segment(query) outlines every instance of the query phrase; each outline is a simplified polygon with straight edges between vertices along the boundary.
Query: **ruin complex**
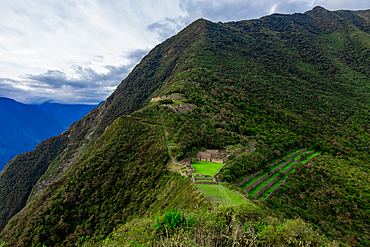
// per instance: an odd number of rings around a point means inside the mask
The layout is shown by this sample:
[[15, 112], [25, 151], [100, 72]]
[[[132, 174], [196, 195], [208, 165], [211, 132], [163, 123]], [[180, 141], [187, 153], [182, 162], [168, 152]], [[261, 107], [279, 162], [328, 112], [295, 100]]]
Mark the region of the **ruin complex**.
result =
[[204, 152], [199, 152], [197, 156], [197, 159], [200, 161], [206, 161], [218, 163], [225, 163], [228, 159], [229, 161], [229, 157], [226, 153], [220, 152], [218, 151], [220, 150], [207, 150]]

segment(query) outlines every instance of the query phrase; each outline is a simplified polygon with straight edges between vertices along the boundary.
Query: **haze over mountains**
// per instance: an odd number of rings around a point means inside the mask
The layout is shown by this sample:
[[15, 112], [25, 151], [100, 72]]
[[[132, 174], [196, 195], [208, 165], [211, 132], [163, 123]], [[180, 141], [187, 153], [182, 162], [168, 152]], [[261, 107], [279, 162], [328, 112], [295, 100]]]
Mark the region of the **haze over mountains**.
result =
[[97, 106], [93, 105], [69, 105], [57, 104], [46, 102], [40, 105], [27, 105], [8, 98], [0, 97], [0, 110], [1, 114], [0, 119], [0, 170], [13, 158], [18, 154], [30, 151], [36, 147], [40, 142], [46, 140], [46, 139], [60, 134], [68, 128], [70, 124], [78, 120], [85, 115], [91, 110]]
[[[370, 65], [370, 10], [358, 11], [329, 11], [319, 6], [304, 13], [289, 15], [275, 14], [258, 19], [226, 23], [215, 23], [202, 19], [197, 20], [176, 35], [153, 48], [121, 83], [107, 101], [72, 125], [64, 132], [39, 144], [35, 149], [12, 160], [0, 175], [0, 238], [12, 246], [75, 246], [90, 238], [97, 247], [107, 245], [101, 240], [107, 237], [119, 247], [139, 243], [156, 246], [198, 245], [203, 246], [230, 246], [252, 244], [259, 246], [290, 246], [294, 245], [335, 246], [369, 246], [370, 174], [370, 89], [369, 85]], [[192, 181], [168, 169], [170, 162], [191, 159], [197, 151], [207, 149], [224, 149], [230, 145], [246, 146], [253, 140], [253, 151], [238, 156], [218, 173], [219, 181], [247, 197], [244, 206], [232, 205], [224, 207], [213, 204], [195, 187]], [[312, 163], [296, 165], [297, 172], [270, 200], [256, 202], [248, 193], [236, 188], [238, 182], [260, 171], [268, 171], [271, 163], [295, 150], [304, 148], [313, 149], [321, 153]], [[187, 213], [194, 224], [175, 228], [169, 232], [162, 231], [161, 220], [177, 210]], [[208, 219], [200, 222], [201, 217]]]
[[76, 121], [80, 120], [83, 117], [90, 111], [95, 108], [101, 105], [104, 102], [102, 102], [97, 105], [93, 105], [73, 104], [63, 104], [46, 102], [40, 105], [36, 104], [32, 105], [42, 110], [61, 119], [69, 125]]

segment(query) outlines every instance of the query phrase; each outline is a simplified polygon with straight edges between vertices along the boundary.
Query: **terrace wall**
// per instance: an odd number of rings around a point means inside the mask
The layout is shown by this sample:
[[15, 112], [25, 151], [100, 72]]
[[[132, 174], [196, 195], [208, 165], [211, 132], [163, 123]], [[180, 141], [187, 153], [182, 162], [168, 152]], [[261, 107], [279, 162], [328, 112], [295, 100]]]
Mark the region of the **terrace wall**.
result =
[[180, 175], [182, 176], [186, 176], [184, 177], [188, 178], [187, 172], [185, 171], [178, 170]]
[[217, 184], [216, 180], [213, 178], [212, 181], [195, 181], [197, 180], [193, 177], [195, 176], [192, 176], [192, 181], [193, 179], [194, 184]]
[[265, 186], [254, 195], [255, 198], [257, 198], [262, 194], [269, 188], [271, 188], [269, 187], [281, 178], [278, 176], [276, 177], [265, 185]]
[[275, 162], [271, 164], [270, 163], [270, 167], [271, 167], [284, 160], [293, 158], [294, 157], [302, 153], [303, 152], [307, 151], [307, 149], [305, 149], [301, 151], [288, 157], [280, 159]]
[[251, 179], [262, 173], [264, 171], [260, 170], [262, 171], [259, 171], [244, 179], [235, 186], [238, 186], [239, 187], [250, 180]]
[[277, 192], [282, 185], [286, 184], [291, 177], [297, 173], [297, 171], [294, 172], [279, 185], [265, 198], [265, 200], [270, 199], [273, 195], [273, 194]]
[[302, 153], [307, 151], [307, 148], [306, 148], [302, 150], [297, 153], [294, 154], [288, 157], [287, 159], [290, 159]]
[[271, 175], [271, 172], [268, 173], [262, 177], [260, 178], [252, 184], [245, 189], [245, 192], [249, 192], [254, 188], [257, 186], [268, 177]]
[[276, 172], [281, 170], [284, 166], [292, 162], [294, 160], [290, 159], [292, 160], [289, 160], [285, 162], [281, 165], [276, 168], [272, 171], [268, 173], [259, 179], [251, 185], [245, 189], [245, 192], [249, 192], [254, 188], [257, 186], [268, 177]]
[[284, 174], [286, 174], [291, 170], [297, 165], [301, 163], [300, 162], [302, 159], [302, 157], [301, 157], [295, 161], [295, 164], [294, 164], [287, 169], [288, 170], [283, 171]]
[[273, 170], [272, 172], [271, 170], [271, 174], [273, 174], [278, 171], [279, 171], [284, 167], [294, 161], [291, 159], [287, 161]]

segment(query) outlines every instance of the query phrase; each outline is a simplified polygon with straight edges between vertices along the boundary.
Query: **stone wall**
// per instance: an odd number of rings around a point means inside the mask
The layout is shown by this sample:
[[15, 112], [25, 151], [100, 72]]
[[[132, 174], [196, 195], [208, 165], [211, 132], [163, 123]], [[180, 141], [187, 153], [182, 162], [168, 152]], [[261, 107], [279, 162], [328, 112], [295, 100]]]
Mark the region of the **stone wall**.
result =
[[200, 180], [209, 180], [213, 181], [213, 178], [212, 178], [204, 177], [206, 178], [198, 177], [200, 178], [196, 177], [195, 176], [195, 181]]
[[217, 184], [216, 180], [213, 178], [212, 181], [195, 181], [197, 180], [193, 177], [195, 176], [192, 176], [192, 181], [193, 179], [194, 184]]
[[291, 159], [285, 162], [281, 165], [276, 168], [272, 171], [271, 170], [271, 174], [273, 174], [278, 171], [279, 171], [284, 167], [294, 161]]
[[186, 176], [184, 177], [188, 178], [187, 172], [185, 171], [186, 172], [179, 170], [178, 171], [181, 176]]
[[182, 113], [189, 110], [193, 109], [197, 107], [198, 106], [194, 104], [182, 103], [180, 104], [176, 104], [168, 105], [177, 113]]
[[209, 153], [213, 156], [211, 157], [216, 157], [220, 155], [220, 152], [217, 150], [206, 150], [205, 152]]
[[281, 170], [284, 166], [292, 162], [294, 160], [289, 160], [287, 161], [278, 167], [276, 168], [272, 171], [268, 173], [259, 179], [251, 185], [245, 189], [245, 192], [249, 192], [250, 191], [257, 186], [268, 177], [276, 172]]
[[[310, 156], [315, 153], [315, 151], [313, 151], [309, 153], [304, 155], [302, 155], [302, 157], [301, 157], [302, 159], [301, 160], [308, 158]], [[303, 158], [302, 158], [303, 157]]]
[[213, 181], [196, 181], [195, 184], [217, 184], [217, 182]]
[[185, 167], [186, 167], [188, 173], [195, 173], [195, 169], [193, 167], [189, 162]]
[[279, 159], [279, 160], [271, 164], [270, 163], [270, 167], [271, 167], [282, 161], [288, 159], [286, 158], [282, 158], [284, 159]]
[[302, 153], [307, 151], [307, 148], [306, 148], [302, 150], [297, 153], [294, 154], [288, 157], [287, 159], [290, 159]]
[[273, 194], [277, 192], [282, 185], [286, 184], [291, 177], [298, 172], [296, 171], [294, 172], [287, 178], [278, 186], [265, 198], [265, 200], [270, 199], [273, 195]]
[[238, 186], [239, 187], [250, 180], [251, 179], [263, 172], [262, 170], [260, 171], [259, 171], [253, 174], [240, 182], [235, 186]]
[[298, 160], [297, 162], [287, 169], [288, 170], [283, 171], [284, 174], [286, 174], [291, 170], [297, 165], [299, 164]]
[[155, 102], [161, 100], [169, 98], [176, 99], [185, 99], [185, 98], [179, 95], [163, 95], [165, 96], [155, 97], [151, 99], [151, 102]]
[[211, 161], [217, 163], [225, 163], [229, 158], [230, 157], [226, 157], [222, 159], [218, 158], [212, 158]]
[[229, 158], [228, 156], [221, 159], [221, 157], [227, 154], [220, 153], [218, 150], [207, 150], [204, 152], [199, 152], [197, 156], [197, 159], [201, 161], [206, 161], [218, 163], [222, 163], [226, 162]]
[[245, 191], [245, 192], [249, 192], [254, 188], [260, 184], [262, 182], [268, 177], [272, 174], [270, 172], [268, 173], [262, 177], [260, 178], [251, 185], [246, 188]]
[[269, 187], [281, 178], [278, 176], [276, 177], [265, 185], [262, 189], [255, 194], [254, 197], [257, 198], [262, 194], [269, 188], [271, 188]]

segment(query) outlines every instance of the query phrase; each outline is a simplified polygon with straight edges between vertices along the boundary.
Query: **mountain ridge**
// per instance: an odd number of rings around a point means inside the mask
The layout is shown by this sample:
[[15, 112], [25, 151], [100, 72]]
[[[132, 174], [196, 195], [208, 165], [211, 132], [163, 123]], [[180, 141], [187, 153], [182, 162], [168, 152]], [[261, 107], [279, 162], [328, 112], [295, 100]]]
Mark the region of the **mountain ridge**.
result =
[[[320, 188], [312, 186], [316, 202], [309, 201], [311, 206], [308, 210], [298, 200], [310, 200], [310, 192], [302, 185], [314, 182], [307, 173], [317, 174], [322, 177], [321, 183], [337, 201], [344, 202], [350, 198], [345, 186], [357, 190], [358, 186], [341, 183], [336, 176], [326, 177], [321, 174], [327, 161], [332, 170], [336, 162], [341, 164], [339, 174], [356, 162], [367, 175], [369, 166], [366, 161], [369, 156], [368, 148], [369, 134], [368, 100], [369, 90], [367, 83], [369, 58], [358, 54], [368, 54], [370, 47], [368, 43], [368, 23], [355, 21], [359, 12], [340, 11], [332, 12], [317, 8], [304, 14], [284, 15], [273, 15], [256, 20], [227, 23], [213, 23], [203, 20], [198, 20], [151, 51], [119, 86], [104, 104], [70, 127], [65, 134], [55, 139], [64, 143], [50, 160], [51, 164], [37, 175], [38, 183], [32, 182], [33, 192], [24, 190], [23, 197], [30, 197], [25, 208], [15, 216], [2, 233], [2, 238], [13, 243], [17, 242], [15, 232], [20, 232], [23, 245], [35, 245], [40, 242], [57, 246], [63, 244], [72, 246], [79, 236], [111, 232], [114, 226], [107, 215], [94, 213], [95, 203], [86, 198], [89, 209], [73, 206], [75, 199], [90, 188], [81, 179], [90, 180], [101, 171], [115, 181], [120, 178], [109, 171], [126, 169], [124, 163], [116, 162], [109, 168], [109, 161], [122, 151], [126, 154], [119, 157], [126, 161], [131, 155], [137, 157], [141, 166], [135, 167], [133, 160], [128, 163], [131, 169], [123, 174], [139, 184], [147, 181], [138, 175], [142, 169], [146, 171], [163, 169], [169, 158], [161, 148], [161, 160], [154, 164], [135, 151], [140, 143], [133, 140], [131, 147], [127, 141], [112, 133], [123, 131], [128, 140], [138, 131], [136, 127], [128, 128], [123, 126], [144, 126], [156, 129], [157, 138], [155, 147], [161, 147], [160, 115], [164, 121], [163, 131], [175, 145], [167, 152], [177, 159], [185, 158], [189, 152], [200, 147], [219, 148], [238, 143], [245, 144], [247, 136], [257, 139], [256, 152], [242, 157], [236, 162], [224, 168], [219, 175], [221, 180], [232, 185], [241, 177], [262, 168], [275, 158], [295, 147], [313, 147], [323, 152], [316, 166], [299, 168], [300, 172], [291, 179], [295, 187], [287, 187], [292, 192], [285, 196], [283, 189], [267, 205], [290, 218], [297, 215], [314, 224], [316, 228], [333, 239], [352, 245], [366, 244], [369, 239], [365, 232], [367, 222], [357, 222], [370, 206], [367, 197], [361, 198], [362, 204], [356, 203], [357, 212], [348, 212], [348, 208], [336, 206], [327, 196], [320, 197]], [[187, 102], [198, 106], [193, 109], [180, 114], [173, 111], [166, 102], [150, 102], [150, 98], [175, 93], [181, 94]], [[131, 213], [136, 216], [142, 216], [153, 201], [153, 197], [144, 208], [124, 201], [120, 209]], [[110, 187], [108, 179], [105, 186], [97, 187], [99, 204], [105, 211], [116, 210], [109, 204], [110, 198], [100, 199], [99, 193], [105, 196]], [[146, 189], [162, 188], [149, 176], [147, 180], [152, 185], [147, 188], [127, 185], [121, 196], [132, 191], [145, 194]], [[78, 223], [63, 217], [64, 206], [71, 212], [81, 213], [86, 220]], [[114, 220], [115, 224], [127, 222], [128, 217], [118, 216]], [[2, 227], [13, 216], [12, 212], [2, 217]], [[327, 205], [326, 215], [317, 216], [322, 205]], [[35, 189], [44, 181], [50, 184], [41, 191]], [[94, 149], [105, 149], [107, 154], [94, 154]], [[297, 186], [307, 195], [303, 198], [297, 195]], [[38, 206], [42, 210], [34, 215], [30, 208]], [[354, 221], [357, 229], [344, 229]], [[364, 184], [364, 192], [369, 185], [364, 178], [359, 178]], [[73, 171], [78, 171], [82, 178], [74, 178]], [[310, 15], [322, 18], [322, 22], [314, 20]], [[5, 198], [1, 192], [0, 199], [7, 201], [12, 195]], [[94, 220], [86, 219], [89, 210]], [[56, 224], [59, 219], [59, 228], [47, 228]], [[280, 198], [284, 198], [292, 204], [284, 204]], [[337, 211], [338, 222], [331, 215]], [[341, 18], [345, 18], [346, 25], [341, 25]], [[0, 187], [4, 178], [0, 174]], [[100, 160], [100, 167], [93, 159]], [[188, 200], [197, 201], [192, 195]], [[82, 191], [71, 189], [72, 185]]]
[[67, 129], [68, 125], [61, 119], [53, 115], [47, 113], [35, 107], [18, 102], [12, 99], [1, 97], [0, 100], [0, 108], [2, 115], [0, 119], [0, 135], [1, 143], [0, 141], [1, 153], [1, 165], [0, 169], [2, 169], [10, 159], [14, 158], [17, 154], [29, 151], [35, 148], [38, 143], [62, 132]]
[[101, 102], [97, 105], [71, 104], [67, 104], [53, 103], [49, 102], [45, 102], [39, 105], [38, 104], [34, 104], [32, 105], [50, 114], [58, 117], [64, 121], [69, 125], [76, 121], [80, 120], [83, 117], [89, 112], [98, 106], [102, 104]]

